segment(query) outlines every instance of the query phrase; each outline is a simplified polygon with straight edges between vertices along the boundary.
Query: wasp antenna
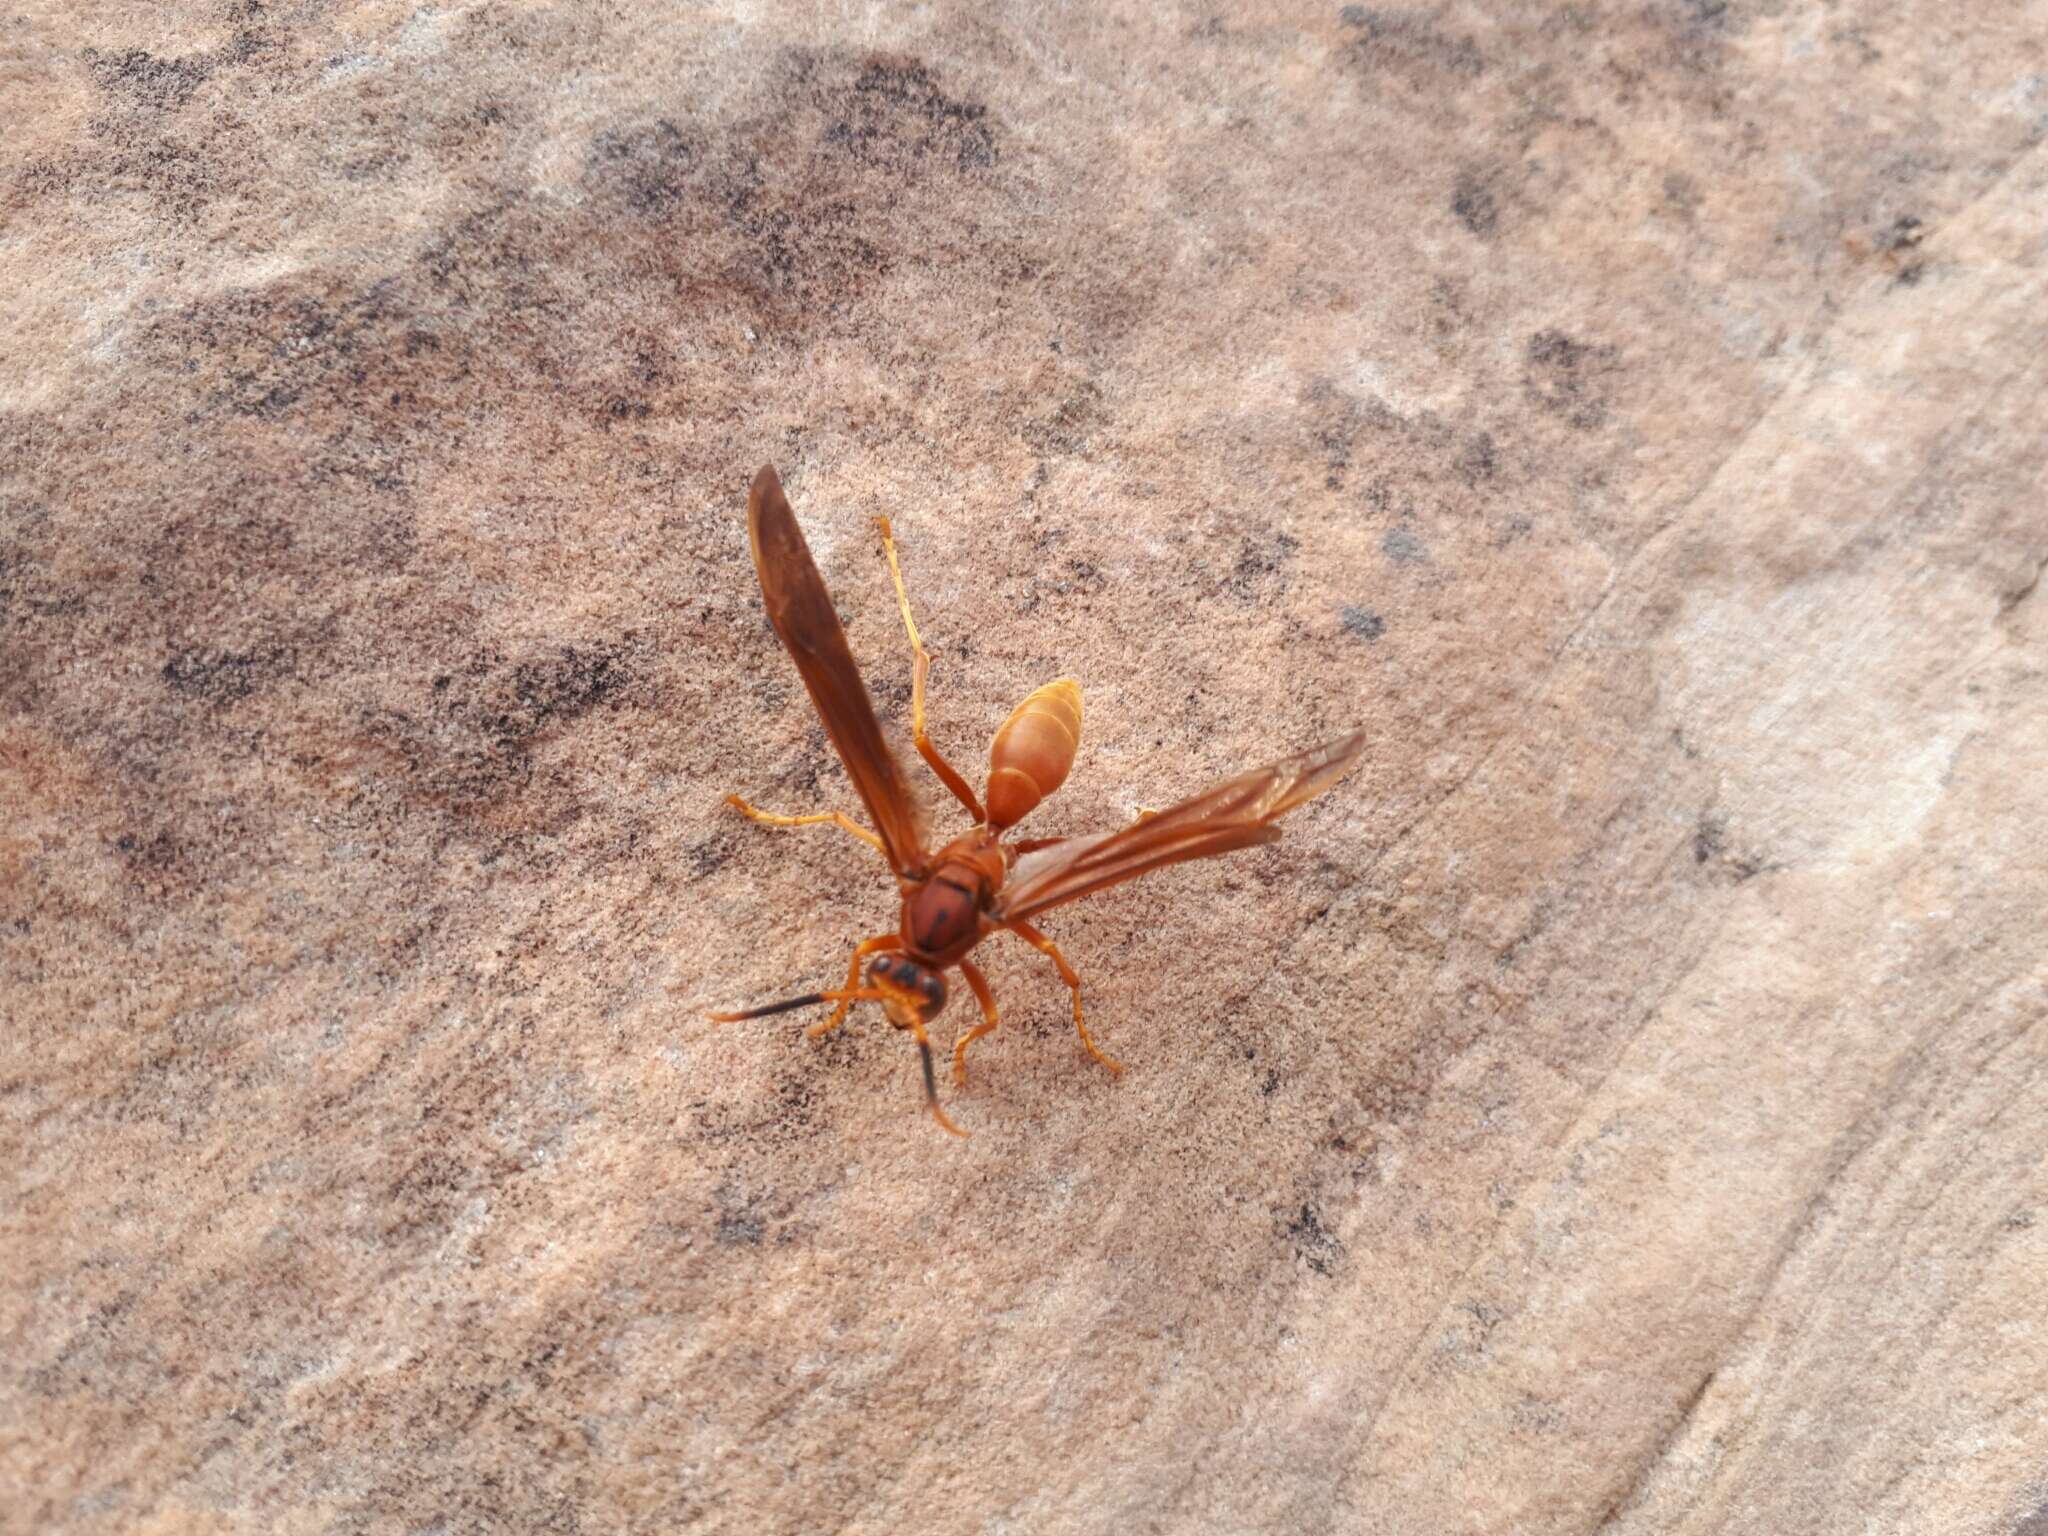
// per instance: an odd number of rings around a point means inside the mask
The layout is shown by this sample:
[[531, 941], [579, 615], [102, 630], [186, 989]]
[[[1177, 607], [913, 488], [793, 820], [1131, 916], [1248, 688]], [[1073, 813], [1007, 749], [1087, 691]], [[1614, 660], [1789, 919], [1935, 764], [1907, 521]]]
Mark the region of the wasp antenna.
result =
[[744, 1011], [724, 1013], [711, 1013], [706, 1016], [713, 1022], [737, 1022], [776, 1014], [822, 1003], [828, 1000], [824, 993], [813, 993]]
[[729, 1013], [711, 1013], [706, 1016], [713, 1022], [737, 1022], [777, 1014], [827, 1002], [881, 1000], [884, 994], [870, 987], [816, 992], [749, 1010]]

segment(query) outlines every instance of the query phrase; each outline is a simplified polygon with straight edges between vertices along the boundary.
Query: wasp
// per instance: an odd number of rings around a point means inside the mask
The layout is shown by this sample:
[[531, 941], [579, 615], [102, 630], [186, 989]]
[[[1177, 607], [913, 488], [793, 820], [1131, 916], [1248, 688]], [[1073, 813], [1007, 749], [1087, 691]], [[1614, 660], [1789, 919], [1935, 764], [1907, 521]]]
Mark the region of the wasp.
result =
[[856, 1002], [876, 1002], [894, 1027], [911, 1033], [920, 1051], [926, 1104], [942, 1129], [965, 1137], [939, 1104], [928, 1027], [948, 1003], [947, 971], [958, 969], [979, 1005], [983, 1021], [958, 1036], [953, 1049], [953, 1082], [965, 1086], [967, 1048], [999, 1025], [997, 1002], [969, 952], [996, 931], [1012, 933], [1045, 954], [1071, 992], [1074, 1022], [1083, 1048], [1113, 1074], [1122, 1067], [1096, 1045], [1084, 1022], [1080, 978], [1055, 944], [1031, 921], [1046, 911], [1165, 866], [1276, 841], [1275, 820], [1330, 788], [1351, 769], [1364, 748], [1360, 731], [1217, 784], [1163, 811], [1145, 812], [1124, 829], [1085, 837], [1009, 840], [1008, 832], [1065, 782], [1077, 754], [1083, 695], [1076, 681], [1062, 678], [1031, 692], [995, 732], [983, 797], [949, 764], [927, 735], [924, 699], [930, 661], [914, 623], [888, 518], [876, 519], [913, 655], [912, 732], [916, 750], [968, 814], [970, 828], [935, 849], [927, 844], [914, 795], [882, 732], [832, 602], [773, 467], [764, 465], [752, 482], [747, 511], [752, 552], [770, 622], [790, 655], [871, 821], [871, 828], [840, 812], [785, 816], [759, 810], [734, 793], [727, 802], [757, 822], [779, 827], [833, 824], [872, 846], [890, 865], [902, 900], [899, 926], [856, 945], [843, 987], [710, 1018], [731, 1023], [832, 1002], [833, 1012], [806, 1031], [815, 1040], [840, 1027]]

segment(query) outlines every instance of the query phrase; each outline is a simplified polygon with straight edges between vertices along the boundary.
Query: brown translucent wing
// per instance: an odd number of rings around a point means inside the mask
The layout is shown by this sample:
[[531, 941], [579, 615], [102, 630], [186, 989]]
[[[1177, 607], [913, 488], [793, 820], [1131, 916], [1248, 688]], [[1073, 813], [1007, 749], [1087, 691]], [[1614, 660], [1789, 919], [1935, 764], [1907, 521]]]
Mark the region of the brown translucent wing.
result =
[[899, 874], [920, 866], [925, 858], [915, 803], [900, 767], [885, 740], [835, 610], [773, 468], [765, 465], [754, 478], [749, 497], [749, 525], [753, 553], [770, 621], [797, 666], [818, 713], [883, 842], [889, 862]]
[[1017, 921], [1161, 867], [1276, 840], [1280, 833], [1270, 823], [1332, 786], [1348, 772], [1364, 749], [1364, 732], [1356, 733], [1215, 785], [1165, 811], [1110, 834], [1068, 840], [1021, 857], [989, 911], [996, 923]]

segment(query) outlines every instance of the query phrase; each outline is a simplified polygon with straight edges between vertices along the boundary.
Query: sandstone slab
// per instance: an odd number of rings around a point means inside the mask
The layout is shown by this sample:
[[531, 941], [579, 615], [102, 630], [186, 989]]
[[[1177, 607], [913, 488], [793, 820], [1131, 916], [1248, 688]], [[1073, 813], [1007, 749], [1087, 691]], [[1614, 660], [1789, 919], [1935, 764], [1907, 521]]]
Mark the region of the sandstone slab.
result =
[[[0, 807], [0, 1524], [17, 1531], [2039, 1532], [2048, 1527], [2048, 640], [2038, 582], [2048, 553], [2048, 10], [2039, 4], [677, 7], [32, 4], [0, 22]], [[1088, 832], [1354, 724], [1371, 732], [1366, 764], [1268, 849], [1169, 872], [1054, 917], [1120, 1081], [1080, 1055], [1057, 978], [1023, 945], [987, 957], [1006, 1018], [953, 1107], [965, 1144], [920, 1118], [913, 1056], [873, 1019], [810, 1047], [791, 1018], [717, 1030], [701, 1015], [829, 982], [854, 940], [894, 920], [887, 878], [851, 839], [747, 826], [720, 799], [850, 809], [850, 792], [760, 611], [741, 516], [748, 478], [778, 464], [892, 729], [907, 715], [908, 659], [870, 519], [892, 517], [934, 665], [933, 731], [966, 762], [1026, 690], [1066, 673], [1088, 690], [1082, 760], [1032, 833]]]

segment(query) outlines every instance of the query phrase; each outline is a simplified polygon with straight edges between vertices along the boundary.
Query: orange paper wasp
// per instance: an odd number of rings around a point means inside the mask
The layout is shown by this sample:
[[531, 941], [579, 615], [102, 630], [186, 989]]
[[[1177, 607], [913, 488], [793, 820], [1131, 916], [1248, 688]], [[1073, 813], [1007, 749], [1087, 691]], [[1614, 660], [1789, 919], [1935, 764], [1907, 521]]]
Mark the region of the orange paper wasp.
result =
[[927, 1026], [947, 1003], [946, 969], [958, 967], [980, 1006], [984, 1021], [957, 1037], [953, 1053], [955, 1084], [964, 1085], [966, 1047], [998, 1026], [998, 1011], [988, 983], [967, 952], [997, 929], [1015, 933], [1047, 955], [1072, 993], [1074, 1020], [1083, 1048], [1114, 1073], [1121, 1067], [1095, 1045], [1083, 1021], [1079, 978], [1055, 945], [1029, 921], [1051, 908], [1165, 866], [1277, 840], [1276, 819], [1329, 788], [1351, 768], [1363, 749], [1362, 731], [1226, 781], [1108, 835], [1004, 842], [1004, 834], [1064, 781], [1075, 757], [1081, 722], [1081, 688], [1071, 680], [1055, 681], [1030, 694], [994, 735], [985, 806], [925, 735], [924, 693], [929, 661], [912, 618], [887, 518], [877, 519], [914, 656], [912, 697], [913, 739], [920, 755], [966, 809], [974, 826], [935, 851], [928, 850], [909, 784], [885, 741], [830, 598], [773, 468], [763, 466], [752, 483], [748, 507], [752, 549], [767, 609], [872, 820], [873, 832], [839, 812], [794, 816], [761, 812], [734, 794], [727, 801], [752, 819], [779, 827], [833, 823], [877, 848], [896, 875], [902, 901], [900, 928], [865, 940], [854, 951], [844, 986], [712, 1019], [729, 1023], [831, 1002], [837, 1006], [807, 1033], [815, 1039], [840, 1026], [854, 1002], [877, 1001], [893, 1026], [911, 1032], [920, 1050], [927, 1105], [944, 1130], [964, 1137], [938, 1104]]

